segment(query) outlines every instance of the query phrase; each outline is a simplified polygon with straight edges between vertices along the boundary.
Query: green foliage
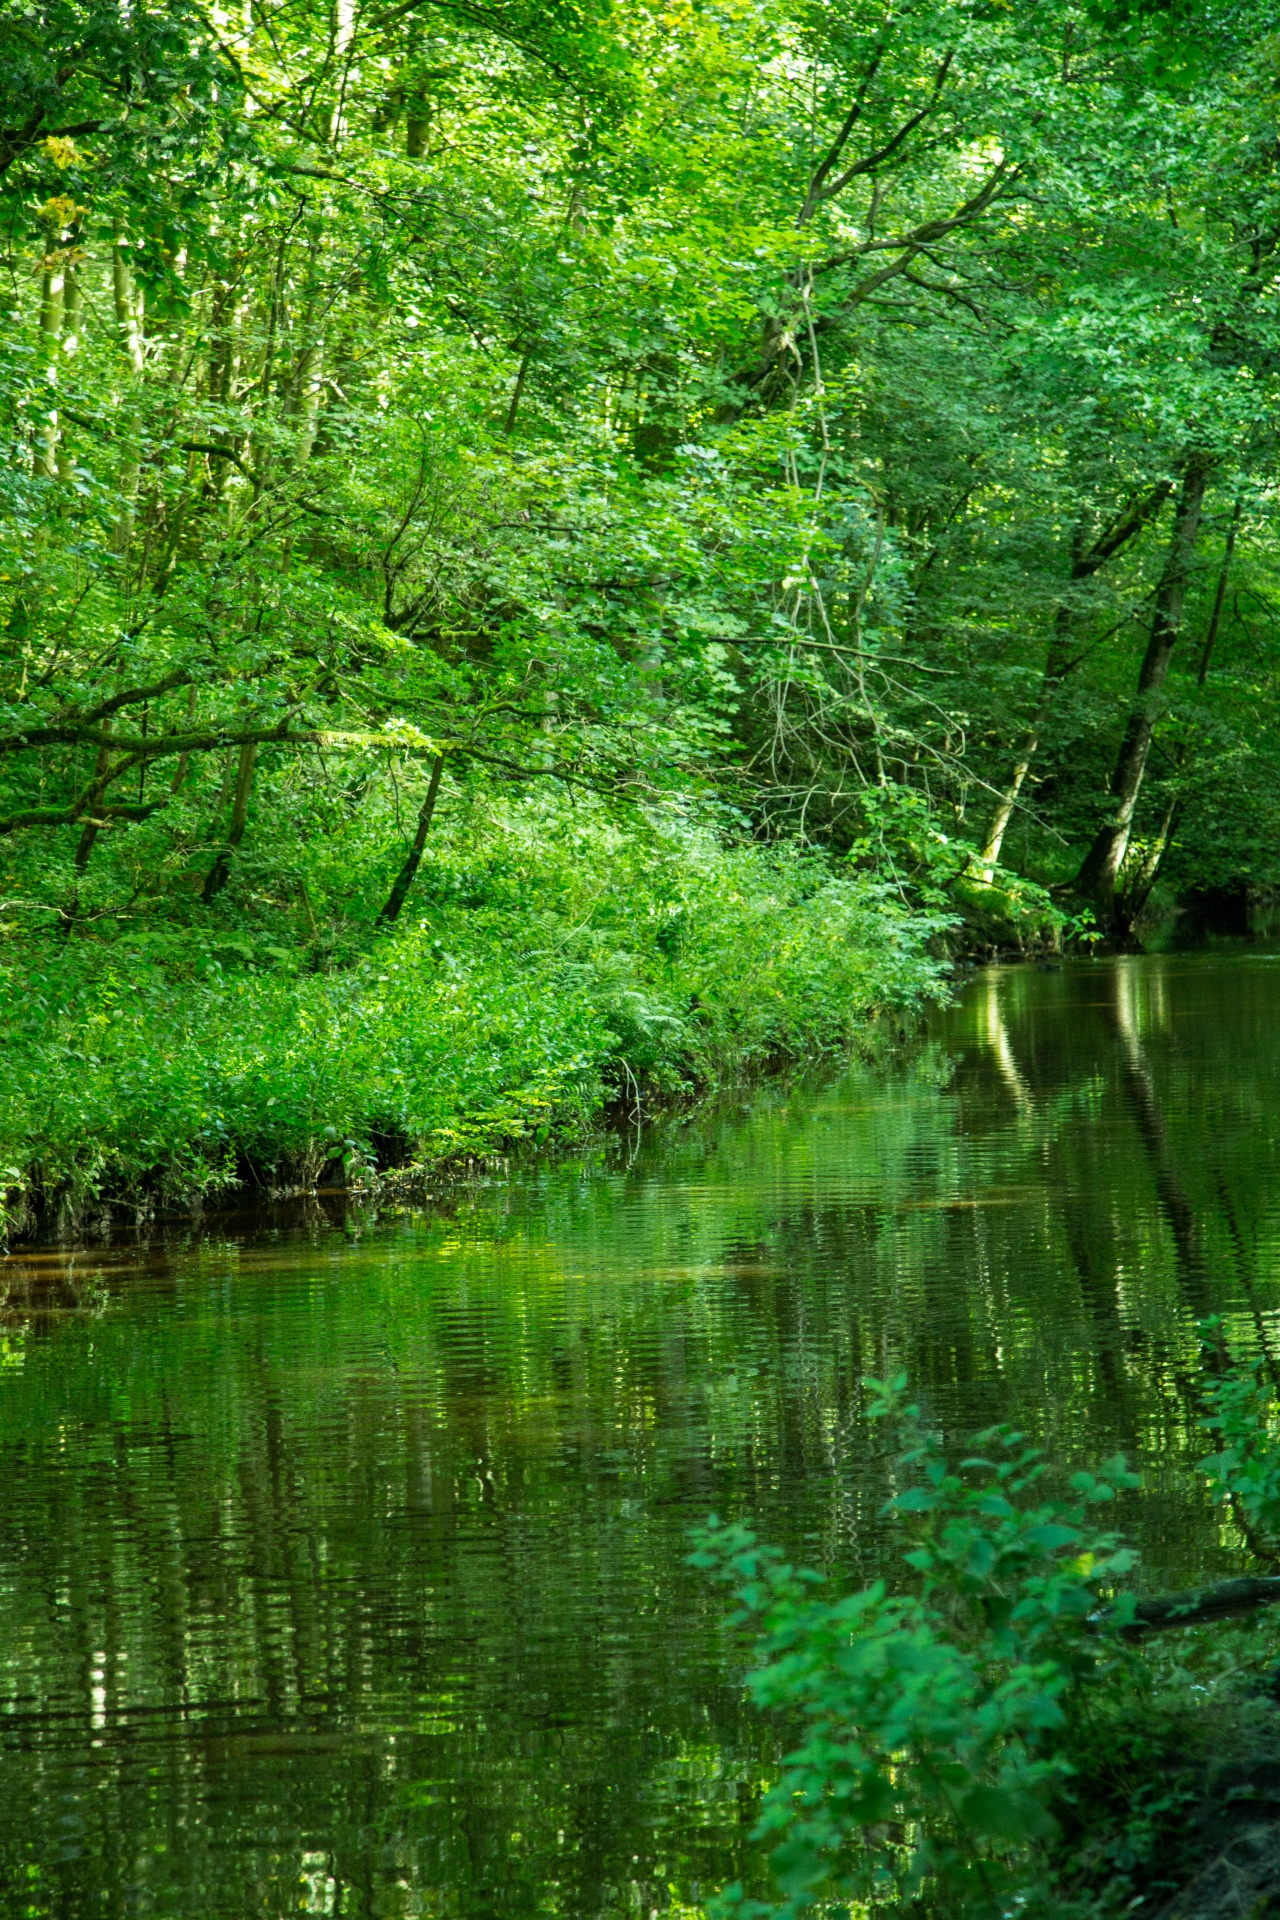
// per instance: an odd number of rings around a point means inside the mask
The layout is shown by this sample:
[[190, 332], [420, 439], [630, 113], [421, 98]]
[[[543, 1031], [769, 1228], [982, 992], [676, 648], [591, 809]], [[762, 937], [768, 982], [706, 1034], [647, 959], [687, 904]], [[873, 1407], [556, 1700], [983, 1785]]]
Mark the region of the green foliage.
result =
[[1074, 1698], [1112, 1665], [1111, 1641], [1089, 1630], [1101, 1596], [1133, 1568], [1134, 1557], [1114, 1532], [1098, 1529], [1092, 1510], [1137, 1482], [1118, 1458], [1096, 1475], [1076, 1474], [1070, 1500], [1045, 1497], [1043, 1457], [1010, 1428], [979, 1434], [975, 1453], [953, 1470], [905, 1397], [905, 1376], [886, 1387], [873, 1382], [873, 1417], [894, 1419], [906, 1441], [895, 1472], [907, 1481], [891, 1504], [911, 1542], [903, 1557], [914, 1577], [911, 1595], [891, 1596], [883, 1583], [833, 1601], [823, 1597], [818, 1575], [794, 1569], [740, 1526], [708, 1525], [693, 1560], [736, 1586], [740, 1620], [757, 1627], [760, 1664], [747, 1679], [756, 1704], [800, 1717], [803, 1739], [767, 1796], [756, 1834], [772, 1842], [771, 1864], [784, 1899], [762, 1904], [731, 1888], [718, 1909], [726, 1914], [790, 1916], [923, 1901], [931, 1912], [1000, 1913], [1026, 1877], [1027, 1850], [1058, 1831], [1049, 1803], [1073, 1772], [1062, 1739]]
[[[488, 820], [540, 793], [549, 842], [579, 803], [607, 814], [618, 872], [643, 869], [656, 831], [685, 829], [692, 905], [661, 859], [652, 933], [673, 980], [638, 930], [557, 931], [606, 1000], [607, 1057], [671, 1084], [726, 1060], [829, 1047], [850, 1029], [843, 1007], [918, 993], [923, 943], [957, 917], [975, 946], [1021, 948], [1129, 931], [1158, 884], [1274, 881], [1280, 744], [1272, 719], [1276, 403], [1274, 56], [1268, 19], [1250, 3], [1201, 30], [1167, 9], [815, 6], [783, 0], [725, 11], [589, 0], [376, 10], [269, 0], [227, 21], [198, 7], [17, 0], [0, 11], [0, 236], [6, 272], [0, 374], [0, 886], [16, 979], [55, 977], [60, 1008], [91, 992], [104, 940], [157, 956], [166, 982], [206, 965], [368, 970], [371, 938], [405, 864], [432, 767], [442, 767], [440, 811]], [[713, 904], [697, 869], [714, 842], [727, 896]], [[452, 908], [432, 928], [447, 952], [471, 951]], [[1115, 858], [1086, 883], [1081, 857], [1102, 838]], [[518, 901], [515, 950], [537, 942]], [[197, 1187], [215, 1162], [187, 1153]]]
[[[1213, 1435], [1218, 1449], [1200, 1463], [1215, 1503], [1231, 1506], [1246, 1529], [1251, 1545], [1274, 1554], [1280, 1547], [1280, 1414], [1273, 1365], [1267, 1356], [1237, 1361], [1207, 1375], [1203, 1391], [1205, 1428]], [[1219, 1322], [1206, 1320], [1201, 1327], [1207, 1342], [1220, 1339]], [[1218, 1361], [1216, 1347], [1209, 1347], [1210, 1359]]]
[[[833, 877], [819, 861], [763, 849], [725, 849], [707, 833], [619, 831], [598, 808], [550, 817], [546, 805], [525, 805], [444, 829], [419, 879], [420, 915], [342, 955], [298, 948], [296, 925], [260, 910], [256, 926], [237, 913], [220, 927], [119, 928], [111, 939], [52, 944], [12, 959], [6, 987], [20, 1012], [0, 1047], [0, 1136], [10, 1168], [10, 1213], [98, 1202], [149, 1195], [149, 1203], [191, 1200], [245, 1176], [244, 1158], [267, 1185], [307, 1181], [341, 1156], [354, 1180], [389, 1150], [423, 1167], [582, 1130], [608, 1099], [684, 1093], [752, 1067], [847, 1046], [877, 1005], [905, 1006], [940, 988], [941, 966], [928, 950], [939, 923], [910, 914], [877, 882]], [[321, 896], [330, 878], [321, 866], [311, 884]]]
[[[715, 1912], [767, 1920], [876, 1910], [965, 1915], [1018, 1912], [1097, 1919], [1173, 1893], [1196, 1871], [1260, 1779], [1272, 1777], [1280, 1732], [1273, 1690], [1280, 1626], [1273, 1614], [1186, 1629], [1136, 1650], [1122, 1641], [1136, 1604], [1125, 1588], [1137, 1556], [1094, 1516], [1138, 1482], [1119, 1458], [1070, 1479], [1070, 1498], [1045, 1496], [1046, 1460], [1007, 1427], [976, 1436], [976, 1451], [954, 1469], [905, 1396], [905, 1375], [886, 1385], [871, 1381], [870, 1417], [891, 1419], [904, 1445], [892, 1465], [892, 1512], [903, 1532], [903, 1593], [876, 1585], [832, 1600], [820, 1575], [793, 1567], [743, 1527], [711, 1521], [698, 1537], [693, 1563], [736, 1588], [735, 1622], [757, 1632], [757, 1663], [746, 1678], [753, 1700], [799, 1727], [799, 1743], [765, 1797], [755, 1836], [766, 1844], [780, 1898], [761, 1900], [736, 1884], [719, 1897]], [[1280, 1413], [1264, 1359], [1227, 1357], [1218, 1321], [1204, 1322], [1203, 1424], [1220, 1448], [1199, 1465], [1214, 1501], [1229, 1504], [1249, 1547], [1272, 1566], [1280, 1507]]]

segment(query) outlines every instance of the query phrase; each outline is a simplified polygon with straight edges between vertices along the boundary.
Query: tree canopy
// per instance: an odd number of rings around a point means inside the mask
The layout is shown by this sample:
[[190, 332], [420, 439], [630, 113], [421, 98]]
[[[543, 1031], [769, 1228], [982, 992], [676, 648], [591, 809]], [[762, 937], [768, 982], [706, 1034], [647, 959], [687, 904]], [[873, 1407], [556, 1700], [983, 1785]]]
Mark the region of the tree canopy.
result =
[[1037, 886], [1124, 938], [1155, 886], [1274, 882], [1280, 740], [1273, 720], [1280, 40], [1254, 0], [1217, 5], [765, 0], [455, 4], [244, 0], [233, 7], [13, 0], [1, 13], [0, 156], [6, 274], [0, 403], [6, 446], [0, 538], [0, 821], [11, 929], [71, 932], [210, 908], [229, 882], [282, 902], [327, 845], [321, 914], [364, 928], [398, 915], [437, 805], [462, 792], [579, 794], [630, 821], [698, 817], [723, 835], [798, 841], [996, 922]]

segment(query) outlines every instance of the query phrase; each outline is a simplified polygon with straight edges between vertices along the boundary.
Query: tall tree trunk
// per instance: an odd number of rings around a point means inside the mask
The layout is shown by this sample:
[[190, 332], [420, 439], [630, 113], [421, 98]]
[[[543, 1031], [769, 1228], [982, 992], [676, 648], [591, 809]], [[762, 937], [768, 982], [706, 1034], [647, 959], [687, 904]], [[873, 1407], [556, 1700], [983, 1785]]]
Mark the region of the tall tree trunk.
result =
[[120, 221], [116, 221], [113, 226], [112, 271], [113, 303], [117, 345], [135, 373], [142, 373], [144, 360], [134, 284], [123, 246], [123, 232]]
[[312, 455], [317, 433], [320, 401], [323, 388], [323, 369], [324, 347], [323, 336], [318, 334], [307, 345], [300, 356], [294, 379], [294, 391], [290, 412], [298, 421], [298, 433], [294, 453], [295, 472], [304, 468]]
[[1208, 455], [1198, 451], [1187, 456], [1168, 555], [1156, 593], [1150, 634], [1139, 675], [1136, 698], [1129, 716], [1110, 784], [1111, 808], [1075, 879], [1074, 889], [1094, 904], [1101, 925], [1113, 930], [1116, 921], [1118, 876], [1129, 844], [1135, 808], [1141, 788], [1172, 653], [1181, 630], [1187, 582], [1200, 527], [1210, 465]]
[[532, 345], [523, 353], [519, 364], [502, 431], [504, 437], [509, 437], [513, 434], [525, 383], [533, 352]]
[[[985, 885], [992, 885], [1006, 833], [1019, 801], [1022, 789], [1031, 767], [1054, 694], [1070, 668], [1070, 643], [1073, 626], [1073, 610], [1064, 603], [1057, 609], [1033, 719], [1015, 749], [1016, 758], [1009, 783], [998, 798], [979, 858], [980, 878]], [[1072, 567], [1072, 581], [1086, 577], [1091, 569], [1082, 570], [1082, 554], [1077, 540]]]
[[[141, 376], [144, 364], [144, 355], [135, 294], [128, 264], [123, 248], [121, 222], [115, 221], [113, 228], [112, 263], [112, 287], [116, 345], [125, 357], [134, 376]], [[132, 537], [139, 479], [139, 463], [131, 453], [122, 462], [118, 478], [120, 505], [115, 531], [116, 551], [126, 557]], [[136, 425], [126, 420], [126, 439], [131, 437]]]
[[[307, 300], [300, 326], [301, 343], [285, 396], [284, 417], [296, 431], [290, 461], [294, 475], [301, 476], [310, 460], [316, 443], [323, 381], [324, 338], [318, 317], [319, 299], [314, 295]], [[294, 544], [292, 533], [282, 541], [279, 570], [286, 575], [292, 565]]]
[[58, 386], [58, 352], [62, 329], [65, 275], [65, 255], [51, 244], [42, 266], [39, 318], [39, 348], [48, 390], [48, 405], [37, 435], [35, 464], [38, 472], [51, 479], [57, 476], [58, 418], [57, 408]]
[[[85, 823], [74, 857], [74, 865], [78, 875], [87, 869], [96, 841], [100, 824], [91, 818]], [[94, 771], [95, 783], [105, 777], [110, 765], [110, 745], [105, 741], [99, 748]]]
[[203, 904], [209, 904], [224, 887], [229, 876], [231, 859], [244, 834], [258, 750], [257, 742], [246, 742], [240, 746], [235, 792], [229, 832], [207, 875], [202, 892]]
[[392, 925], [398, 917], [419, 865], [435, 808], [444, 764], [444, 754], [439, 754], [434, 762], [426, 795], [420, 810], [413, 844], [397, 876], [387, 901], [379, 914], [379, 924]]
[[[1075, 666], [1070, 652], [1077, 610], [1070, 600], [1063, 600], [1057, 608], [1033, 718], [1015, 749], [1015, 762], [1008, 785], [1000, 792], [979, 858], [980, 875], [985, 884], [992, 884], [1005, 836], [1035, 756], [1056, 690]], [[1073, 588], [1094, 576], [1112, 557], [1131, 541], [1156, 517], [1172, 489], [1168, 482], [1161, 481], [1146, 494], [1130, 501], [1119, 515], [1087, 546], [1085, 522], [1079, 522], [1073, 539], [1070, 583]]]
[[1197, 688], [1202, 689], [1205, 684], [1220, 625], [1234, 552], [1243, 510], [1243, 494], [1237, 494], [1226, 540], [1210, 618], [1202, 646], [1197, 672]]
[[[184, 785], [189, 769], [191, 755], [187, 752], [183, 752], [178, 757], [170, 789], [171, 793], [176, 795]], [[193, 682], [188, 689], [186, 712], [186, 719], [188, 730], [192, 730], [197, 703], [197, 688]]]
[[[61, 338], [58, 344], [58, 361], [73, 355], [78, 349], [81, 320], [82, 290], [76, 257], [68, 253], [64, 270]], [[70, 480], [74, 467], [74, 460], [63, 435], [59, 432], [56, 464], [59, 477], [65, 481]]]
[[[69, 934], [78, 914], [79, 906], [79, 878], [86, 870], [92, 855], [100, 829], [99, 822], [91, 817], [85, 823], [76, 848], [73, 861], [76, 879], [61, 915], [60, 931], [64, 937]], [[98, 751], [93, 775], [95, 786], [102, 781], [102, 787], [98, 790], [99, 798], [107, 783], [107, 777], [110, 767], [110, 745], [105, 739]], [[103, 731], [109, 734], [109, 724]]]
[[[1131, 878], [1127, 874], [1121, 915], [1129, 927], [1144, 907], [1154, 887], [1180, 820], [1183, 804], [1182, 795], [1175, 791], [1168, 800], [1160, 825], [1138, 870]], [[1204, 688], [1218, 633], [1243, 507], [1243, 495], [1237, 495], [1225, 545], [1212, 608], [1201, 649], [1197, 673], [1197, 689]], [[1180, 776], [1187, 758], [1189, 742], [1185, 737], [1178, 749], [1175, 780]]]
[[1039, 725], [1028, 729], [1017, 749], [1018, 757], [1014, 765], [1009, 783], [998, 798], [979, 857], [979, 876], [983, 884], [989, 886], [993, 883], [1005, 836], [1020, 798], [1021, 792], [1039, 742]]
[[1166, 852], [1179, 824], [1182, 808], [1181, 796], [1174, 794], [1168, 800], [1158, 828], [1135, 871], [1126, 870], [1124, 893], [1118, 898], [1115, 915], [1117, 927], [1127, 932], [1131, 929], [1154, 889]]

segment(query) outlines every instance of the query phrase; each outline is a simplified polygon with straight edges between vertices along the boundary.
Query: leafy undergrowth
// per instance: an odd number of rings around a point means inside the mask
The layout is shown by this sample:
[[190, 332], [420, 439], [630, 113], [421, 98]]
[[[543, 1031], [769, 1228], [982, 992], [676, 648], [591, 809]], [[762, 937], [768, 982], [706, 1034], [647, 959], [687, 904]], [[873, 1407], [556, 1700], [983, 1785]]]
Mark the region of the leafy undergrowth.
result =
[[[843, 1920], [877, 1913], [977, 1920], [1016, 1915], [1105, 1920], [1142, 1912], [1172, 1920], [1218, 1920], [1280, 1908], [1280, 1623], [1274, 1611], [1138, 1637], [1134, 1553], [1098, 1517], [1139, 1482], [1118, 1458], [1054, 1496], [1045, 1459], [1008, 1427], [977, 1435], [970, 1457], [953, 1466], [905, 1398], [905, 1378], [874, 1389], [872, 1415], [889, 1419], [900, 1437], [891, 1510], [903, 1532], [901, 1583], [842, 1594], [755, 1540], [746, 1528], [711, 1522], [699, 1537], [693, 1561], [735, 1588], [739, 1623], [758, 1635], [748, 1689], [758, 1707], [783, 1714], [799, 1735], [764, 1803], [755, 1833], [768, 1852], [756, 1887], [730, 1886], [711, 1907], [716, 1920]], [[1219, 1448], [1200, 1468], [1271, 1568], [1280, 1534], [1280, 1403], [1259, 1366], [1228, 1362], [1216, 1344], [1204, 1390], [1204, 1424]]]
[[13, 946], [5, 959], [3, 989], [14, 1013], [0, 1051], [0, 1164], [11, 1225], [76, 1221], [106, 1203], [188, 1206], [246, 1174], [276, 1186], [308, 1182], [339, 1155], [353, 1178], [392, 1164], [426, 1169], [522, 1140], [570, 1137], [617, 1095], [678, 1099], [736, 1072], [848, 1046], [875, 1007], [912, 1005], [942, 990], [945, 968], [932, 952], [943, 921], [909, 911], [888, 887], [793, 852], [725, 846], [708, 834], [631, 835], [588, 813], [548, 838], [545, 819], [512, 811], [479, 849], [443, 837], [421, 869], [409, 912], [387, 933], [367, 922], [326, 945], [240, 897], [222, 914], [96, 923], [90, 931]]

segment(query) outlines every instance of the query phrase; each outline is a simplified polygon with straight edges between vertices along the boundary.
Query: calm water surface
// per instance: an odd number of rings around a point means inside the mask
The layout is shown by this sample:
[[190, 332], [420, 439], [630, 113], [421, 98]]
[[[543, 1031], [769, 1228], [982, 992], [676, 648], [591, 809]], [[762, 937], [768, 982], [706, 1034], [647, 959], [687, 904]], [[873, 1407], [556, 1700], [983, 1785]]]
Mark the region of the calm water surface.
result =
[[467, 1196], [447, 1216], [357, 1220], [335, 1208], [288, 1227], [218, 1227], [106, 1251], [24, 1254], [0, 1267], [0, 1915], [205, 1920], [212, 1915], [685, 1916], [735, 1871], [778, 1735], [741, 1705], [721, 1599], [684, 1567], [687, 1527], [711, 1510], [752, 1516], [763, 1533], [851, 1580], [887, 1563], [882, 1443], [861, 1421], [863, 1375], [907, 1367], [934, 1418], [957, 1437], [996, 1417], [1017, 1419], [1070, 1464], [1122, 1449], [1142, 1464], [1148, 1489], [1126, 1515], [1153, 1585], [1234, 1564], [1193, 1476], [1195, 1317], [1222, 1310], [1235, 1341], [1256, 1341], [1280, 1308], [1280, 958], [1244, 956], [1109, 962], [985, 973], [900, 1056], [640, 1140], [588, 1162], [552, 1164]]

